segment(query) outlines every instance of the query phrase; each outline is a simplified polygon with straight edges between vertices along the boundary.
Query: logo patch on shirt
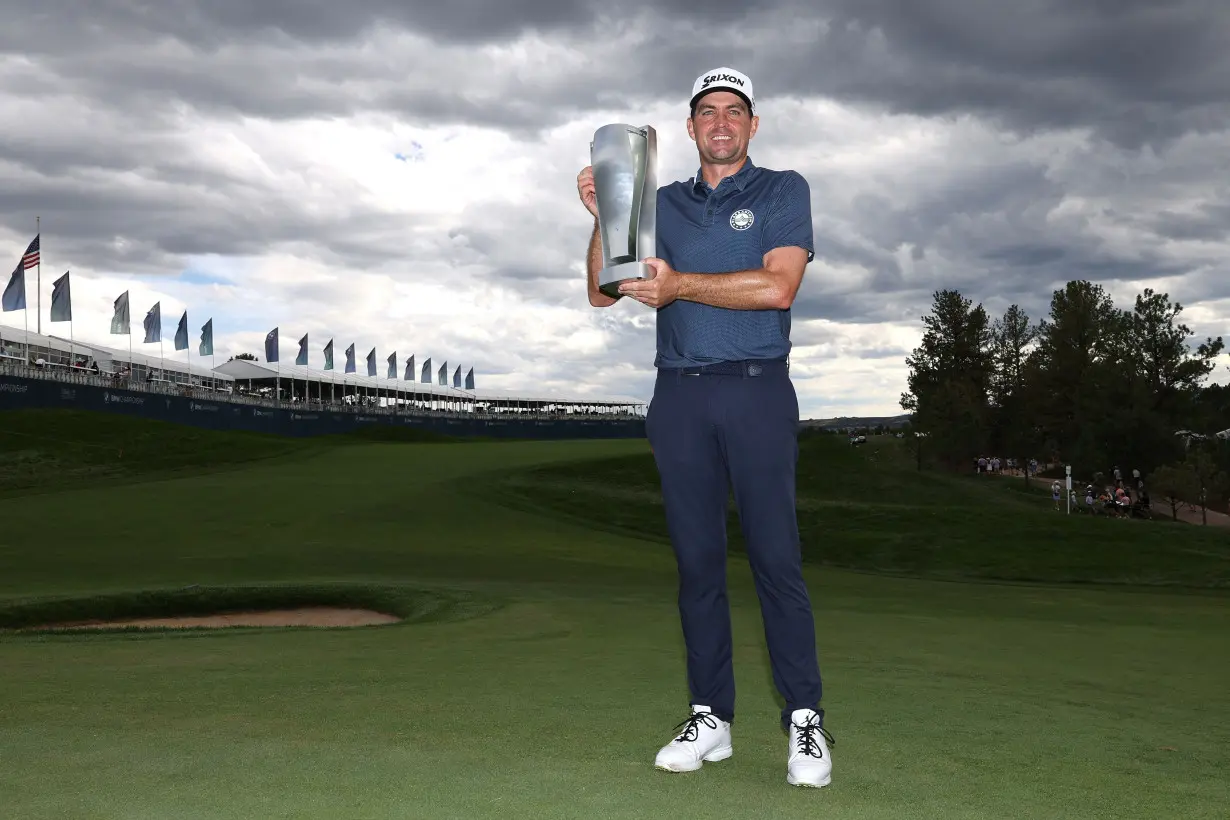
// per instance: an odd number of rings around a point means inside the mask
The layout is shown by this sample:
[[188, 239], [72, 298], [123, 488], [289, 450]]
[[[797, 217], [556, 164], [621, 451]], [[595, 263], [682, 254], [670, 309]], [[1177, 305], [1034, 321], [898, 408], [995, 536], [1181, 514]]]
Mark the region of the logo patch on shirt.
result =
[[754, 221], [754, 215], [751, 210], [745, 209], [740, 209], [731, 215], [730, 224], [733, 229], [741, 231], [750, 228]]

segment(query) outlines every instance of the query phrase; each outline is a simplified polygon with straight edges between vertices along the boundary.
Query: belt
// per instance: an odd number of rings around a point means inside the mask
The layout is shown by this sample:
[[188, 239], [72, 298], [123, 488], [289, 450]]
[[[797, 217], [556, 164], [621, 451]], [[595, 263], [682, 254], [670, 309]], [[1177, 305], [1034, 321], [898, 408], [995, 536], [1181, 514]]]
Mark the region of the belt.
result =
[[660, 368], [658, 372], [674, 375], [694, 376], [707, 375], [757, 377], [769, 372], [782, 369], [788, 369], [788, 362], [784, 359], [750, 359], [746, 360], [718, 362], [697, 366], [678, 368]]

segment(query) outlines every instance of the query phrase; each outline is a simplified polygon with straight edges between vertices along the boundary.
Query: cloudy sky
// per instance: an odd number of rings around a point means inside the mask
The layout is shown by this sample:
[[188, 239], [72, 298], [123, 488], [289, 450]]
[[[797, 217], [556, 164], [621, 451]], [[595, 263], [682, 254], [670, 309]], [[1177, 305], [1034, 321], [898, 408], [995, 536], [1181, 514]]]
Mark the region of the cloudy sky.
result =
[[[72, 269], [76, 337], [124, 348], [128, 340], [107, 335], [112, 300], [130, 289], [134, 325], [160, 299], [167, 336], [185, 308], [194, 333], [212, 315], [219, 355], [259, 350], [266, 330], [279, 325], [286, 357], [306, 331], [318, 367], [324, 342], [441, 360], [475, 367], [479, 388], [584, 396], [651, 396], [654, 312], [628, 299], [608, 310], [588, 307], [582, 262], [591, 222], [575, 194], [593, 130], [610, 121], [653, 125], [659, 130], [662, 182], [692, 176], [697, 157], [685, 129], [687, 98], [696, 75], [729, 64], [753, 77], [762, 122], [751, 155], [760, 166], [798, 169], [811, 183], [817, 252], [794, 307], [793, 367], [804, 417], [898, 413], [908, 351], [916, 345], [933, 290], [955, 286], [997, 314], [1014, 301], [1041, 316], [1053, 289], [1076, 277], [1099, 281], [1125, 306], [1145, 285], [1168, 291], [1186, 306], [1185, 319], [1201, 337], [1230, 329], [1230, 10], [1204, 0], [1019, 0], [761, 0], [636, 3], [554, 0], [349, 1], [301, 0], [7, 0], [0, 40], [0, 260], [9, 272], [42, 218], [44, 330], [67, 336], [67, 327], [46, 322], [52, 278]], [[21, 314], [8, 313], [0, 321], [21, 328]]]

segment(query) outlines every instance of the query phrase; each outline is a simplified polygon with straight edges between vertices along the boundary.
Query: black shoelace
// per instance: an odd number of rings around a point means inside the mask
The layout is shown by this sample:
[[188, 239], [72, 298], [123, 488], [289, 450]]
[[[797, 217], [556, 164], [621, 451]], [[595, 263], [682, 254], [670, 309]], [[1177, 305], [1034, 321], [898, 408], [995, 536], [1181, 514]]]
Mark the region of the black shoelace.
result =
[[703, 723], [707, 727], [713, 729], [719, 728], [718, 722], [716, 717], [710, 713], [697, 712], [693, 714], [675, 727], [677, 729], [684, 727], [683, 732], [676, 737], [676, 741], [695, 741], [698, 737], [698, 726]]
[[810, 723], [804, 724], [792, 724], [799, 732], [797, 741], [801, 752], [810, 757], [823, 758], [823, 753], [821, 747], [816, 737], [817, 732], [823, 736], [829, 746], [836, 746], [834, 738], [818, 723]]

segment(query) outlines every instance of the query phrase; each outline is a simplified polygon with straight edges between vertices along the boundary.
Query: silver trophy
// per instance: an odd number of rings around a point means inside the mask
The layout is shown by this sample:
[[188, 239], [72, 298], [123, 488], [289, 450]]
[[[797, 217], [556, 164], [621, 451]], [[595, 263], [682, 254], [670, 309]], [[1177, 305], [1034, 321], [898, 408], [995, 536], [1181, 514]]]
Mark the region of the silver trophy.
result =
[[590, 146], [598, 213], [599, 231], [602, 243], [603, 267], [598, 276], [599, 291], [613, 298], [619, 298], [618, 287], [624, 281], [653, 278], [653, 269], [640, 260], [656, 255], [657, 152], [656, 132], [652, 126], [636, 127], [621, 123], [603, 126], [596, 131]]

